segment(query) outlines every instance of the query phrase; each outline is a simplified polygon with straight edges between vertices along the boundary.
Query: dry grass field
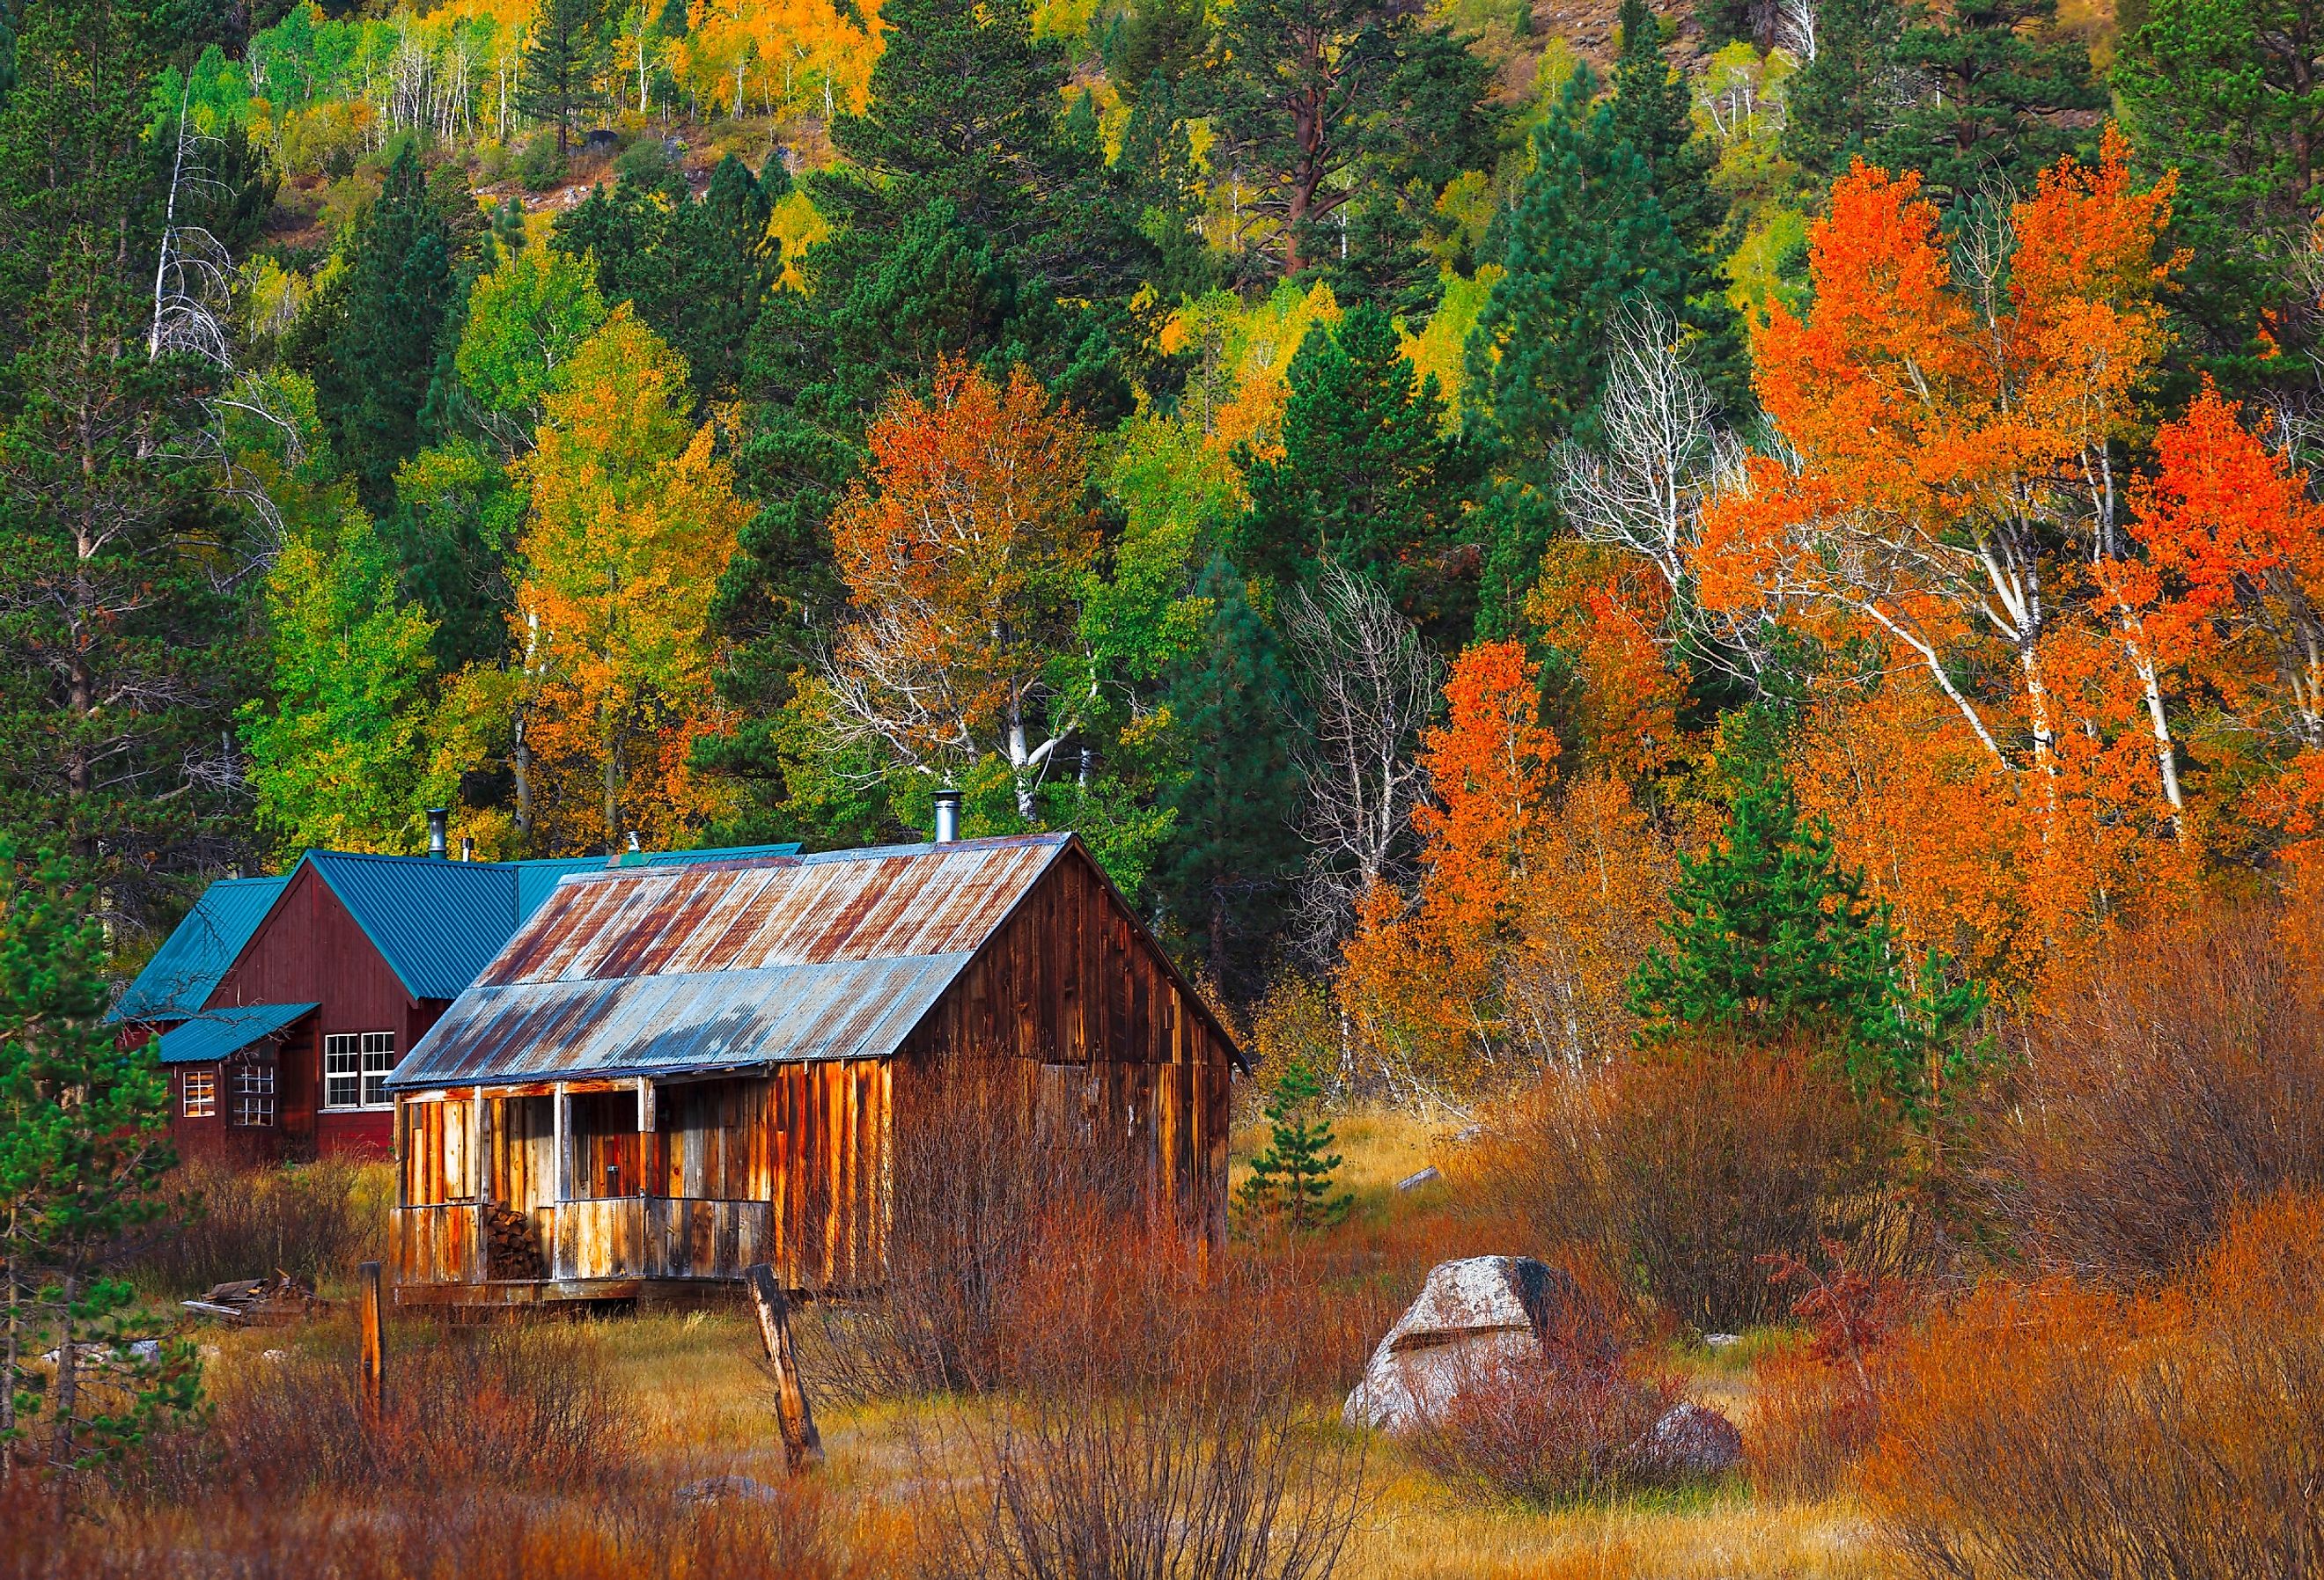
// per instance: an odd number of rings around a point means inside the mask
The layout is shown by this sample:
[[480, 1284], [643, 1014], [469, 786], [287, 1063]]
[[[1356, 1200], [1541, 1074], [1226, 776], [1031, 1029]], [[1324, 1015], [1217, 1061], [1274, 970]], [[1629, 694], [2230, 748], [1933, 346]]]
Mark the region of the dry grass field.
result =
[[[1360, 1495], [1337, 1575], [1364, 1580], [1449, 1580], [1471, 1577], [1844, 1577], [1876, 1574], [1861, 1515], [1845, 1497], [1791, 1502], [1757, 1497], [1741, 1474], [1712, 1485], [1545, 1509], [1445, 1481], [1390, 1440], [1364, 1442]], [[744, 1309], [730, 1307], [636, 1313], [550, 1326], [558, 1342], [579, 1344], [601, 1389], [634, 1412], [618, 1469], [622, 1500], [666, 1503], [678, 1488], [719, 1475], [788, 1485], [757, 1330]], [[819, 1534], [836, 1572], [882, 1573], [915, 1566], [927, 1538], [921, 1507], [934, 1481], [972, 1474], [942, 1429], [961, 1411], [988, 1409], [953, 1399], [850, 1401], [825, 1395], [815, 1405], [827, 1462], [814, 1477]], [[1434, 1163], [1458, 1178], [1452, 1122], [1434, 1126], [1393, 1112], [1362, 1112], [1338, 1118], [1341, 1180], [1358, 1196], [1350, 1221], [1322, 1237], [1342, 1247], [1342, 1276], [1368, 1288], [1372, 1323], [1349, 1347], [1360, 1358], [1435, 1258], [1492, 1248], [1494, 1232], [1458, 1208], [1462, 1187], [1445, 1178], [1398, 1194], [1395, 1183]], [[354, 1337], [345, 1315], [303, 1330], [204, 1331], [209, 1386], [229, 1413], [254, 1390], [273, 1392], [287, 1364], [348, 1370]], [[1720, 1353], [1674, 1339], [1659, 1360], [1685, 1377], [1689, 1395], [1750, 1425], [1754, 1356], [1784, 1347], [1755, 1339]], [[388, 1333], [390, 1392], [411, 1388], [442, 1337], [431, 1323], [397, 1319]], [[1336, 1424], [1336, 1386], [1308, 1391], [1297, 1429], [1342, 1448], [1357, 1441]], [[341, 1493], [315, 1489], [293, 1503], [316, 1525], [368, 1517]], [[830, 1364], [825, 1332], [812, 1313], [800, 1321], [802, 1360], [811, 1391]], [[170, 1517], [167, 1498], [139, 1521], [151, 1538], [193, 1540], [199, 1528]], [[588, 1512], [558, 1513], [567, 1492], [549, 1485], [529, 1490], [525, 1501], [551, 1519], [586, 1522]], [[1260, 1139], [1255, 1124], [1237, 1132], [1238, 1162]], [[428, 1496], [416, 1490], [384, 1496], [384, 1506]], [[325, 1280], [326, 1295], [348, 1294], [337, 1280]]]

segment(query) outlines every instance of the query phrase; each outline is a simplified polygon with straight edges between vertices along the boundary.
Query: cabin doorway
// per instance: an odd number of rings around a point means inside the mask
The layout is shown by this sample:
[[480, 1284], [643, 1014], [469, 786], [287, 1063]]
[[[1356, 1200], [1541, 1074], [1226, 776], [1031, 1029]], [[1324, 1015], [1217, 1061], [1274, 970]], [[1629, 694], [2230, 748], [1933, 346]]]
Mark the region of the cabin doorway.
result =
[[552, 1097], [542, 1095], [493, 1098], [492, 1133], [494, 1174], [492, 1195], [495, 1203], [524, 1213], [552, 1205], [557, 1200], [554, 1109]]

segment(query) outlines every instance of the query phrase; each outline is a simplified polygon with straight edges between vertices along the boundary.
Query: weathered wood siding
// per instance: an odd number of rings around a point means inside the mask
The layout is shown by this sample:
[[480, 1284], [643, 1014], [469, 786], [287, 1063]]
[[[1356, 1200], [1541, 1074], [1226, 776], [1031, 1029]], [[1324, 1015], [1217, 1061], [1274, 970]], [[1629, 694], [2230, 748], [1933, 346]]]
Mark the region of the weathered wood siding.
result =
[[[903, 1041], [895, 1058], [785, 1063], [770, 1071], [664, 1081], [654, 1087], [652, 1130], [641, 1134], [634, 1081], [567, 1082], [571, 1113], [569, 1201], [557, 1202], [552, 1086], [506, 1087], [489, 1094], [484, 1145], [493, 1200], [535, 1214], [553, 1280], [735, 1276], [751, 1259], [770, 1260], [793, 1289], [860, 1289], [877, 1284], [884, 1261], [891, 1147], [936, 1071], [966, 1059], [1011, 1071], [1017, 1095], [1042, 1122], [1124, 1145], [1141, 1185], [1194, 1232], [1220, 1240], [1225, 1234], [1229, 1089], [1232, 1051], [1086, 855], [1076, 845], [1049, 869]], [[462, 1114], [470, 1095], [453, 1091], [439, 1104], [409, 1099], [403, 1202], [426, 1206], [473, 1192], [471, 1121]], [[444, 1260], [432, 1227], [401, 1276], [424, 1282]]]
[[[770, 1261], [795, 1289], [857, 1288], [874, 1280], [883, 1247], [885, 1160], [891, 1113], [890, 1067], [881, 1060], [782, 1066], [770, 1076], [670, 1084], [656, 1088], [654, 1132], [637, 1132], [635, 1086], [604, 1086], [574, 1095], [572, 1199], [556, 1200], [553, 1095], [487, 1094], [484, 1145], [493, 1201], [534, 1214], [552, 1278], [737, 1277], [752, 1261]], [[474, 1094], [457, 1091], [401, 1104], [400, 1201], [424, 1213], [474, 1199]], [[397, 1245], [397, 1269], [401, 1282], [445, 1282], [437, 1220], [423, 1217]], [[606, 1194], [607, 1164], [624, 1189]]]
[[[961, 1057], [1019, 1061], [1028, 1101], [1039, 1104], [1044, 1119], [1123, 1140], [1143, 1162], [1152, 1187], [1192, 1226], [1222, 1240], [1225, 1227], [1231, 1052], [1088, 857], [1076, 846], [1044, 878], [904, 1043], [899, 1057], [914, 1069]], [[909, 1100], [899, 1097], [899, 1123], [909, 1123]]]

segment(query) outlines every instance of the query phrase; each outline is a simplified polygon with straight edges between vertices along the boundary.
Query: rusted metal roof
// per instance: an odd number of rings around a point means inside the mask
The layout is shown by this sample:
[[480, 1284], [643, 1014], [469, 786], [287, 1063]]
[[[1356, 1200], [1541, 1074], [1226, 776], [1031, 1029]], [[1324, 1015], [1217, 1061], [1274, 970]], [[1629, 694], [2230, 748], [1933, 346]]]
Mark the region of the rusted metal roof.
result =
[[796, 1060], [884, 1057], [891, 1054], [1071, 842], [1061, 834], [586, 873], [567, 877], [399, 1066], [388, 1083], [398, 1088], [678, 1072]]

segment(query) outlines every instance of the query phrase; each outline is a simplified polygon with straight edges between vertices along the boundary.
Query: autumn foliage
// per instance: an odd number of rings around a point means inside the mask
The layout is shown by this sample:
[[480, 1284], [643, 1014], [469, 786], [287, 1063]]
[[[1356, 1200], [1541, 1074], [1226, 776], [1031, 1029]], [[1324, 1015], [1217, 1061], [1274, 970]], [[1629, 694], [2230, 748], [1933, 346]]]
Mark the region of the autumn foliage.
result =
[[875, 743], [908, 766], [952, 779], [990, 753], [1007, 761], [1020, 808], [1029, 816], [1031, 793], [1094, 684], [1086, 666], [1075, 673], [1071, 658], [1084, 577], [1095, 566], [1099, 538], [1084, 503], [1090, 442], [1083, 425], [1020, 366], [1002, 383], [956, 362], [940, 368], [927, 396], [899, 395], [869, 429], [870, 466], [831, 520], [837, 566], [853, 608], [828, 669], [837, 712], [858, 738]]
[[719, 788], [691, 767], [694, 741], [724, 723], [713, 688], [712, 596], [746, 516], [711, 428], [688, 421], [686, 364], [623, 306], [576, 352], [545, 400], [546, 417], [522, 470], [532, 506], [521, 547], [525, 570], [510, 619], [513, 645], [523, 657], [512, 704], [524, 749], [540, 766], [539, 784], [527, 787], [534, 848], [615, 848], [630, 828], [659, 844], [681, 843], [719, 807]]
[[2188, 1575], [2297, 1575], [2324, 1562], [2324, 1510], [2313, 1494], [2314, 1466], [2324, 1451], [2324, 1339], [2315, 1248], [2324, 1235], [2324, 1208], [2314, 1197], [2285, 1197], [2246, 1209], [2184, 1279], [2129, 1298], [2061, 1283], [1983, 1288], [1894, 1354], [1880, 1440], [1861, 1477], [1874, 1517], [1907, 1573], [1966, 1580], [2033, 1574], [2090, 1580], [2139, 1571]]

